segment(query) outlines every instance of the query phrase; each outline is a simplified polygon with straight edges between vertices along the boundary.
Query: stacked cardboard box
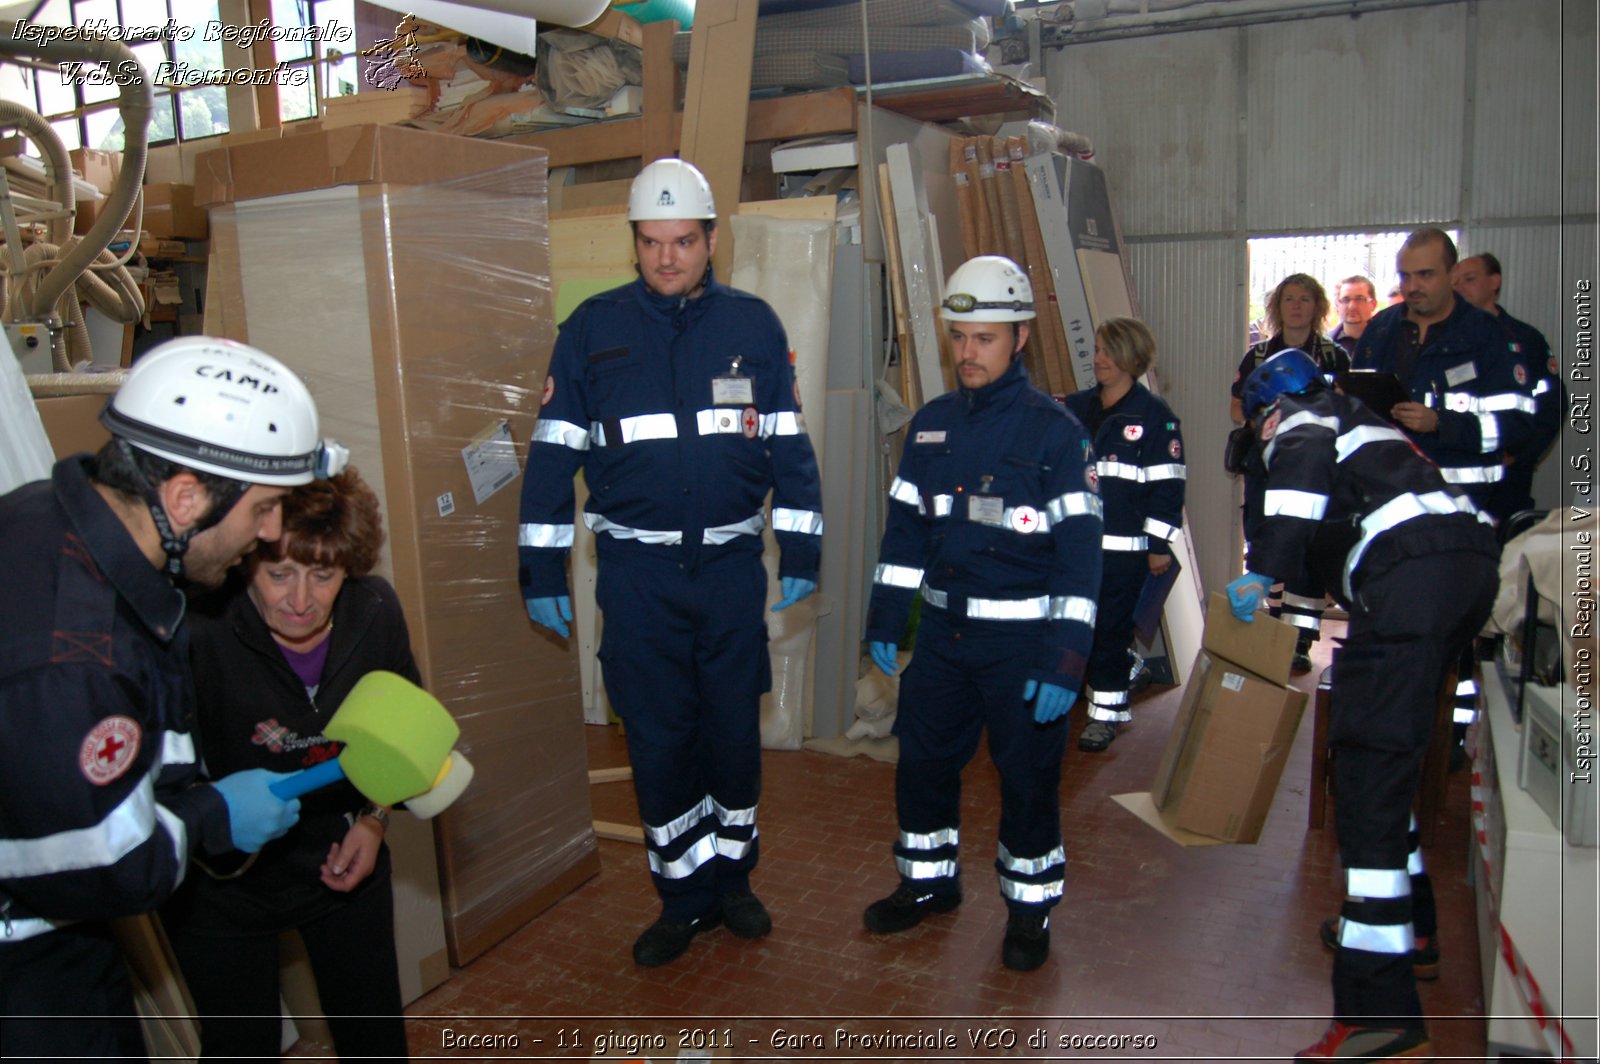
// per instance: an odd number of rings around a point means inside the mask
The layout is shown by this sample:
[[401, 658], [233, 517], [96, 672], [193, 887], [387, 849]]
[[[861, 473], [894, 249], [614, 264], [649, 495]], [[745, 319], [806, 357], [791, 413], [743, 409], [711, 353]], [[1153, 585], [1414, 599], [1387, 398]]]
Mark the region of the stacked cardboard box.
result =
[[1186, 845], [1257, 842], [1272, 804], [1307, 698], [1307, 693], [1288, 686], [1296, 640], [1296, 628], [1260, 613], [1250, 624], [1236, 620], [1222, 594], [1213, 594], [1208, 605], [1202, 649], [1190, 678], [1150, 792], [1113, 797], [1167, 836]]

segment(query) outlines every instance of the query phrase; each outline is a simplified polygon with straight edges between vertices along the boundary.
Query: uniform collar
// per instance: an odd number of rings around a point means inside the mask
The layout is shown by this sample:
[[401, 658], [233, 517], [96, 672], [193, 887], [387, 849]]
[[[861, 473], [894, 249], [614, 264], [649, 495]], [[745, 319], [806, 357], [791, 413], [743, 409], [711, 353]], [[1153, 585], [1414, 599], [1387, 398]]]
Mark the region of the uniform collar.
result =
[[184, 615], [185, 600], [166, 575], [150, 563], [125, 525], [95, 488], [91, 480], [95, 460], [89, 455], [76, 455], [59, 461], [52, 470], [53, 489], [70, 525], [87, 550], [94, 567], [115, 587], [120, 597], [128, 603], [145, 627], [163, 643], [172, 641]]
[[708, 263], [705, 284], [700, 296], [692, 299], [680, 296], [662, 296], [649, 288], [641, 275], [633, 283], [637, 299], [651, 316], [661, 320], [671, 320], [682, 315], [696, 315], [712, 296], [720, 292], [724, 287], [716, 279], [713, 266]]
[[1001, 377], [976, 389], [957, 388], [970, 413], [976, 413], [992, 405], [1008, 401], [1027, 388], [1029, 381], [1022, 358], [1018, 355], [1013, 357], [1011, 363]]

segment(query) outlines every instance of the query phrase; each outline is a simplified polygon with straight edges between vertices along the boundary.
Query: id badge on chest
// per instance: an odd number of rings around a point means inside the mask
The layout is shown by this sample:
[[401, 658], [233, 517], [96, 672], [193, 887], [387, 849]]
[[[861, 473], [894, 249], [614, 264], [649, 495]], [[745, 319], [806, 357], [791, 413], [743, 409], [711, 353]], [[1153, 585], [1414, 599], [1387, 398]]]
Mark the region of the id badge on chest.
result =
[[732, 361], [728, 372], [712, 378], [712, 406], [749, 406], [754, 404], [754, 379], [740, 372], [742, 356], [736, 356]]
[[997, 528], [1004, 524], [1004, 499], [999, 496], [983, 494], [973, 494], [968, 497], [968, 521]]

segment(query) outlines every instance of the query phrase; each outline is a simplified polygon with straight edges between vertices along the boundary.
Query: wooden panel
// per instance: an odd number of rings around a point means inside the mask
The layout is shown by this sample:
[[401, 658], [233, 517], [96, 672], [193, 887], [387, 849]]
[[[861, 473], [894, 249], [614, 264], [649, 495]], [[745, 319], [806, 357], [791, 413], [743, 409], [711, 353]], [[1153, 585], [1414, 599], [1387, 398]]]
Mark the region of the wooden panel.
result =
[[[693, 30], [679, 156], [695, 164], [707, 178], [722, 215], [730, 215], [739, 201], [745, 139], [739, 134], [748, 124], [750, 74], [752, 69], [758, 0], [713, 0], [699, 4]], [[730, 226], [720, 232], [713, 260], [718, 276], [730, 278], [734, 256], [734, 239]]]
[[672, 42], [679, 25], [674, 19], [648, 24], [643, 31], [643, 99], [640, 161], [644, 164], [673, 154], [677, 150], [680, 119], [676, 111], [679, 92], [679, 71], [672, 59]]

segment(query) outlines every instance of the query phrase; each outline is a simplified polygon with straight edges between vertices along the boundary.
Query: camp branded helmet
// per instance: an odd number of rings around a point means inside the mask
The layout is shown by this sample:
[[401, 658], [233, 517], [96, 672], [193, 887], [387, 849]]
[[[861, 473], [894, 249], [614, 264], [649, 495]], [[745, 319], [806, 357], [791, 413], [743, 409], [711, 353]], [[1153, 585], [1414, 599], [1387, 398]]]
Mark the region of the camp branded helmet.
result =
[[154, 348], [135, 363], [126, 380], [100, 414], [105, 428], [132, 446], [189, 468], [248, 483], [293, 486], [340, 471], [348, 461], [348, 451], [337, 443], [327, 444], [319, 437], [318, 409], [304, 382], [278, 360], [250, 346], [224, 339], [195, 336], [173, 339]]
[[633, 182], [630, 191], [627, 217], [630, 222], [662, 220], [713, 220], [717, 217], [711, 187], [703, 174], [692, 164], [676, 158], [665, 158], [653, 162], [644, 167]]
[[1032, 286], [1024, 271], [1012, 259], [996, 255], [985, 255], [970, 259], [953, 272], [946, 286], [946, 295], [941, 305], [941, 317], [947, 321], [986, 322], [1022, 322], [1036, 317]]
[[1284, 394], [1298, 394], [1324, 383], [1321, 369], [1307, 353], [1297, 348], [1289, 348], [1278, 352], [1261, 363], [1248, 377], [1242, 390], [1241, 400], [1245, 415], [1252, 419]]

